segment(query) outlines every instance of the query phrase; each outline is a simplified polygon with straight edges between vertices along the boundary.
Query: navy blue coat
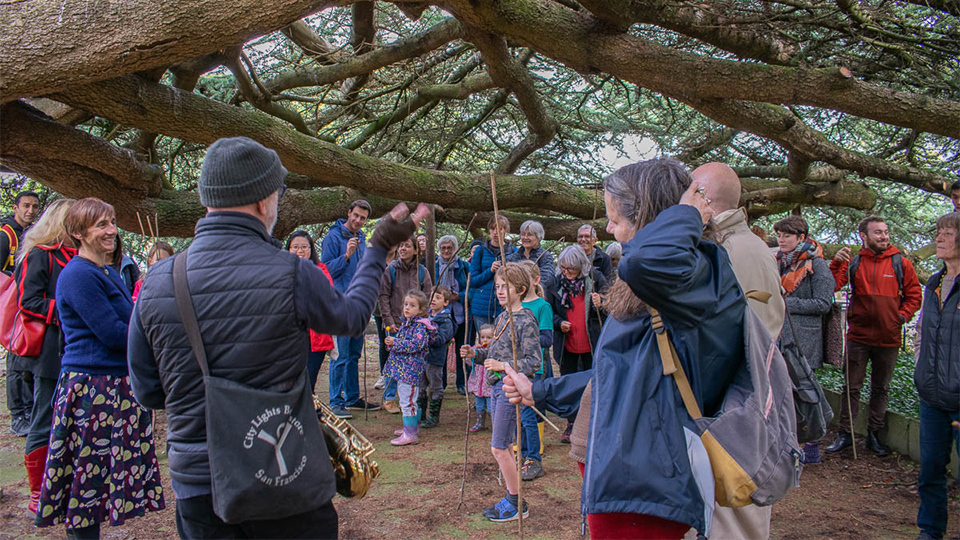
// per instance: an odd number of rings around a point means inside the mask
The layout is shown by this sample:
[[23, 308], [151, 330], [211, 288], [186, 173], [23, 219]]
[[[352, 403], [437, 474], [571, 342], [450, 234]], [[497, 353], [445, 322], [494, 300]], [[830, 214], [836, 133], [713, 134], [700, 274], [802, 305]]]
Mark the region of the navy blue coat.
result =
[[[937, 289], [941, 284], [945, 272], [944, 268], [928, 280], [924, 294], [920, 328], [921, 339], [920, 350], [914, 374], [914, 381], [921, 399], [929, 405], [946, 412], [957, 412], [960, 408], [960, 282], [955, 282], [951, 290], [940, 290], [938, 296]], [[942, 310], [939, 303], [940, 294], [945, 300]]]
[[[466, 285], [467, 275], [469, 271], [467, 261], [455, 256], [456, 259], [448, 272], [453, 274], [453, 278], [457, 284], [458, 289], [454, 291], [460, 295], [459, 301], [449, 304], [453, 315], [454, 323], [458, 325], [464, 323], [464, 309], [463, 304]], [[441, 258], [437, 256], [435, 264], [436, 285], [441, 284], [442, 274]]]
[[[705, 526], [704, 509], [715, 501], [704, 501], [692, 475], [683, 427], [699, 433], [686, 411], [673, 378], [664, 376], [649, 313], [643, 311], [635, 318], [621, 321], [610, 316], [603, 328], [591, 370], [534, 383], [534, 398], [564, 418], [575, 411], [587, 382], [592, 383], [592, 402], [581, 507], [583, 514], [621, 512], [646, 514], [685, 523], [703, 532]], [[699, 212], [691, 206], [679, 205], [666, 209], [624, 246], [624, 255], [618, 268], [619, 275], [644, 302], [659, 310], [702, 410], [706, 415], [715, 414], [733, 375], [744, 361], [743, 324], [746, 302], [724, 249], [711, 242], [701, 240], [702, 228]]]
[[[492, 321], [502, 310], [495, 295], [494, 275], [490, 270], [491, 265], [500, 258], [500, 249], [492, 246], [488, 240], [474, 250], [470, 263], [470, 273], [471, 277], [469, 305], [470, 315], [488, 318]], [[508, 259], [515, 249], [511, 244], [505, 244], [504, 249]]]
[[456, 327], [453, 321], [451, 311], [449, 306], [431, 319], [437, 327], [437, 336], [435, 340], [431, 341], [426, 358], [426, 363], [433, 365], [445, 365], [447, 358], [447, 345], [453, 338]]

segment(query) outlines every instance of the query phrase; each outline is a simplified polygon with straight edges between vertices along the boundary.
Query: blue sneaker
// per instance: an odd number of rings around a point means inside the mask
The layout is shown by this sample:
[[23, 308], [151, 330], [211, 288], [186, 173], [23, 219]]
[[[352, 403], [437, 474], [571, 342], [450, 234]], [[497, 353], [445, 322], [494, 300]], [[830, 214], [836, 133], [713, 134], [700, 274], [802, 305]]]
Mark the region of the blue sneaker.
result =
[[[495, 505], [494, 510], [491, 514], [487, 514], [488, 519], [493, 522], [507, 522], [519, 519], [519, 513], [517, 508], [505, 497], [500, 502]], [[523, 502], [523, 517], [527, 518], [529, 513], [526, 501]]]

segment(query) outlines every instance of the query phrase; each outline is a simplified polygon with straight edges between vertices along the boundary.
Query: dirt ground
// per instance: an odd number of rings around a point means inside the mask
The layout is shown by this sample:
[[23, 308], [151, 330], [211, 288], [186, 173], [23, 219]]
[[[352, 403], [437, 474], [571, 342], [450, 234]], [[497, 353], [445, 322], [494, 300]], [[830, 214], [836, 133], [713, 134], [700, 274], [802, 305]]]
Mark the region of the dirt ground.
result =
[[[384, 412], [356, 413], [351, 423], [374, 443], [381, 474], [366, 497], [360, 500], [334, 499], [340, 518], [340, 536], [345, 539], [415, 538], [502, 539], [518, 537], [517, 523], [494, 524], [481, 517], [478, 511], [499, 499], [505, 489], [497, 485], [497, 468], [489, 450], [489, 429], [470, 436], [463, 505], [458, 508], [463, 462], [466, 400], [456, 393], [451, 372], [439, 428], [421, 431], [421, 444], [397, 449], [388, 444], [401, 418]], [[916, 493], [917, 464], [897, 454], [880, 460], [861, 446], [856, 462], [849, 450], [839, 456], [825, 455], [823, 464], [806, 467], [799, 487], [773, 508], [772, 538], [784, 540], [823, 539], [912, 539], [916, 537], [915, 517], [919, 502]], [[581, 481], [575, 462], [567, 456], [568, 446], [559, 443], [559, 434], [547, 427], [544, 462], [545, 477], [523, 484], [523, 496], [530, 502], [530, 516], [524, 523], [526, 538], [579, 539], [580, 531], [579, 500]], [[0, 410], [0, 539], [63, 538], [63, 528], [36, 529], [27, 513], [28, 489], [22, 464], [23, 440], [8, 433], [10, 418], [4, 398]], [[157, 540], [177, 537], [174, 516], [175, 499], [169, 484], [164, 439], [166, 423], [162, 412], [156, 415], [156, 432], [168, 509], [128, 522], [124, 527], [104, 527], [102, 538]], [[951, 481], [950, 538], [956, 538], [960, 527], [960, 506], [956, 481]], [[374, 342], [369, 350], [368, 390], [373, 401], [378, 368]], [[325, 393], [326, 364], [317, 387]], [[0, 377], [0, 396], [5, 396], [5, 374]]]

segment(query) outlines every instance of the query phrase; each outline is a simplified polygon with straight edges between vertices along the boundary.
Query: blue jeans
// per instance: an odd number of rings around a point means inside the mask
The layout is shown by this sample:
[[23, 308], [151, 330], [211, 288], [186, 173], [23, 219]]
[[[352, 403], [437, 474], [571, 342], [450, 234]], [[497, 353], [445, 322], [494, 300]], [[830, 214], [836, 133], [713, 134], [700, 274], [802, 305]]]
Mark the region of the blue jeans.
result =
[[387, 376], [385, 379], [386, 383], [385, 389], [383, 395], [383, 401], [398, 401], [397, 389], [398, 391], [398, 384], [396, 380]]
[[363, 337], [336, 337], [340, 357], [330, 363], [329, 381], [330, 407], [343, 407], [353, 404], [360, 398], [359, 391], [359, 380], [358, 361], [362, 351]]
[[530, 407], [521, 406], [521, 419], [523, 435], [521, 452], [524, 460], [531, 459], [538, 461], [542, 461], [542, 457], [540, 454], [540, 441], [537, 415]]
[[927, 404], [921, 399], [920, 408], [920, 439], [921, 465], [918, 484], [918, 493], [920, 497], [920, 505], [917, 517], [917, 524], [920, 529], [935, 538], [941, 538], [946, 531], [948, 519], [947, 468], [949, 462], [952, 442], [957, 444], [956, 450], [960, 455], [960, 433], [952, 427], [951, 422], [960, 420], [960, 412], [947, 412]]

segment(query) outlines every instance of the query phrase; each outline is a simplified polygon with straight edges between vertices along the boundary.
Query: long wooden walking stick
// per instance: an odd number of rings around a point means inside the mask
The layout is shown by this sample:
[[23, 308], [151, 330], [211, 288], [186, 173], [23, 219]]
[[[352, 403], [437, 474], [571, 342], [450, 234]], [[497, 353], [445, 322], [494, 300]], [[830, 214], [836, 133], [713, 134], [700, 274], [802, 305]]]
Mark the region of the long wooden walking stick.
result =
[[[520, 539], [524, 538], [522, 483], [521, 473], [522, 445], [522, 431], [521, 408], [519, 401], [515, 406], [516, 420], [516, 443], [517, 449], [516, 456], [518, 487], [518, 503], [517, 507]], [[507, 310], [512, 349], [512, 368], [519, 373], [516, 334], [513, 313], [511, 308], [512, 302], [509, 287], [505, 286], [507, 298]], [[497, 199], [495, 173], [490, 171], [491, 193], [494, 209], [494, 225], [499, 231], [500, 227], [498, 203]], [[501, 261], [506, 264], [505, 252], [503, 239], [501, 237], [500, 242]]]
[[[459, 499], [457, 509], [459, 511], [463, 502], [465, 486], [465, 481], [468, 457], [468, 439], [470, 431], [470, 418], [469, 393], [465, 393], [466, 426], [464, 440], [464, 457]], [[464, 315], [465, 319], [464, 328], [464, 343], [467, 344], [469, 333], [470, 318], [469, 311], [469, 293], [471, 278], [471, 274], [467, 274], [466, 286], [464, 296]], [[461, 361], [463, 364], [464, 375], [466, 376], [466, 359], [461, 356]]]
[[368, 360], [366, 338], [366, 333], [365, 331], [361, 334], [362, 342], [362, 349], [364, 361], [363, 388], [364, 397], [363, 395], [364, 407], [364, 421], [368, 420], [368, 412], [369, 406], [367, 390], [367, 370]]

